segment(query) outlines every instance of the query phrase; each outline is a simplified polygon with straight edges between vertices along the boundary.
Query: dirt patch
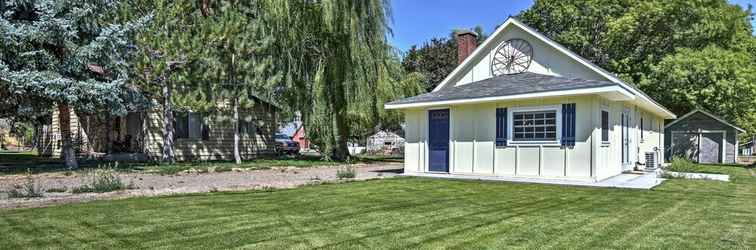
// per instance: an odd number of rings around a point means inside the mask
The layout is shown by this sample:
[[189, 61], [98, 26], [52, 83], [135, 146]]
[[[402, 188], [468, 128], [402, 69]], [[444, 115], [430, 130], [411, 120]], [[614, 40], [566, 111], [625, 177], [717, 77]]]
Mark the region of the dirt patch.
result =
[[[42, 198], [9, 198], [5, 192], [0, 194], [0, 208], [17, 208], [40, 207], [97, 200], [145, 196], [153, 196], [220, 191], [231, 191], [250, 190], [268, 188], [291, 188], [307, 184], [338, 181], [336, 172], [344, 166], [328, 166], [326, 167], [305, 168], [279, 167], [270, 169], [245, 171], [241, 170], [216, 173], [182, 173], [175, 175], [163, 175], [143, 173], [125, 173], [119, 175], [123, 182], [134, 186], [138, 189], [118, 191], [107, 193], [91, 193], [75, 194], [71, 193], [71, 189], [82, 185], [80, 173], [68, 176], [60, 173], [53, 173], [39, 174], [34, 176], [37, 185], [43, 190], [54, 189], [65, 189], [69, 191], [58, 193], [52, 193], [46, 192]], [[402, 169], [402, 163], [383, 163], [379, 164], [354, 164], [357, 173], [354, 180], [363, 180], [396, 176]], [[11, 175], [9, 176], [0, 176], [0, 192], [8, 190], [17, 185], [23, 185], [27, 177], [23, 175]]]

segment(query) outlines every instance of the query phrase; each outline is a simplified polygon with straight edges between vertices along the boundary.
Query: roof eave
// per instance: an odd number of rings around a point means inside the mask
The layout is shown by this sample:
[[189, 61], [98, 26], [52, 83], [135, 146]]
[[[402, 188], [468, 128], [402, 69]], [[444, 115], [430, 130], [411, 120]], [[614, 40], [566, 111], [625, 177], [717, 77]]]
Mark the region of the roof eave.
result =
[[636, 96], [620, 86], [605, 86], [603, 87], [587, 88], [566, 90], [539, 92], [500, 96], [486, 97], [471, 98], [450, 100], [432, 101], [409, 103], [405, 103], [393, 104], [389, 103], [384, 105], [384, 109], [403, 109], [422, 108], [440, 106], [444, 106], [464, 104], [470, 104], [491, 102], [511, 100], [538, 98], [594, 94], [611, 94], [615, 100], [634, 100]]
[[692, 111], [682, 116], [676, 120], [670, 123], [665, 126], [665, 129], [690, 116], [696, 113], [700, 112], [724, 124], [736, 129], [737, 130], [743, 133], [747, 131], [730, 123], [717, 116], [699, 108]]

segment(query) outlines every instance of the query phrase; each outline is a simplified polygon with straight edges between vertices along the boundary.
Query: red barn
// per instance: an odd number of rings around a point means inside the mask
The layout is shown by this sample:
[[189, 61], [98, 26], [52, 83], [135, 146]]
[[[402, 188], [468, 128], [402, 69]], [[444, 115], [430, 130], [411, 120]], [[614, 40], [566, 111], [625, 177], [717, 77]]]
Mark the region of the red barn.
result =
[[292, 136], [292, 140], [298, 142], [301, 150], [309, 150], [310, 148], [310, 141], [307, 139], [304, 126], [300, 126], [295, 132]]

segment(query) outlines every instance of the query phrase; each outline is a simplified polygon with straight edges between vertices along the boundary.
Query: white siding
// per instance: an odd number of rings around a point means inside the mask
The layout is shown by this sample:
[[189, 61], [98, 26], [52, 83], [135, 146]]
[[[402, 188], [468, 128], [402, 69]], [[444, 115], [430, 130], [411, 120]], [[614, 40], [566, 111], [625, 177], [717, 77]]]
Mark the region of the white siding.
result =
[[[630, 108], [632, 127], [639, 128], [639, 109], [629, 103], [606, 100], [598, 95], [526, 100], [480, 104], [460, 105], [450, 106], [450, 173], [503, 176], [536, 176], [550, 178], [583, 179], [591, 179], [600, 180], [622, 173], [621, 152], [621, 114], [625, 108]], [[550, 145], [516, 145], [512, 143], [507, 147], [495, 147], [495, 111], [497, 107], [523, 107], [557, 105], [565, 103], [576, 103], [576, 146], [569, 148]], [[406, 118], [405, 172], [427, 172], [427, 109], [405, 110]], [[643, 153], [656, 147], [661, 147], [663, 136], [659, 130], [659, 123], [664, 120], [648, 112], [644, 112], [644, 120], [647, 124], [643, 142], [632, 145], [630, 152], [634, 161], [643, 159]], [[601, 143], [601, 126], [600, 113], [603, 107], [609, 111], [610, 125], [609, 144]], [[630, 131], [634, 142], [639, 142], [639, 133], [637, 128]], [[652, 123], [646, 119], [654, 119], [654, 127], [648, 127]]]
[[533, 48], [533, 59], [528, 71], [541, 74], [597, 80], [608, 80], [602, 76], [558, 51], [550, 46], [517, 27], [513, 25], [508, 27], [496, 37], [490, 39], [494, 39], [487, 48], [481, 48], [489, 53], [481, 53], [475, 58], [467, 69], [461, 69], [467, 72], [458, 79], [454, 79], [449, 83], [456, 86], [486, 79], [492, 77], [490, 67], [490, 61], [497, 47], [503, 42], [513, 38], [518, 38], [526, 40]]

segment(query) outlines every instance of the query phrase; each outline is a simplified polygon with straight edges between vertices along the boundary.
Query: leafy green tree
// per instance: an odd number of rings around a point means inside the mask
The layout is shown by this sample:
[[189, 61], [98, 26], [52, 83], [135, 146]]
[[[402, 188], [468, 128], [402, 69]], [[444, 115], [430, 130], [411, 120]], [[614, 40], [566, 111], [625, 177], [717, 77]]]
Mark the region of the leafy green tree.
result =
[[718, 114], [749, 131], [756, 131], [756, 60], [749, 54], [723, 49], [713, 45], [702, 50], [682, 49], [673, 55], [665, 57], [659, 64], [654, 66], [648, 79], [654, 83], [643, 84], [655, 100], [664, 100], [672, 110], [688, 110], [696, 107], [700, 107]]
[[[753, 93], [754, 86], [745, 82], [747, 72], [753, 72], [753, 64], [745, 62], [756, 60], [756, 49], [750, 21], [753, 17], [750, 8], [745, 10], [724, 0], [706, 0], [696, 1], [674, 0], [634, 1], [600, 0], [574, 1], [537, 0], [533, 6], [518, 15], [519, 19], [600, 66], [618, 74], [620, 78], [638, 86], [677, 114], [687, 113], [697, 106], [710, 109], [755, 133], [752, 113], [744, 113], [744, 109], [753, 107], [753, 102], [738, 95], [727, 97], [720, 94]], [[693, 89], [693, 85], [704, 89]], [[716, 94], [711, 91], [725, 91]], [[733, 67], [746, 67], [739, 70]]]
[[537, 0], [532, 7], [519, 14], [517, 18], [558, 42], [600, 66], [620, 75], [624, 79], [633, 83], [638, 83], [650, 72], [651, 66], [656, 64], [665, 56], [673, 53], [680, 48], [702, 49], [712, 44], [727, 49], [738, 44], [746, 37], [751, 37], [750, 12], [723, 0], [687, 1], [683, 0], [627, 1], [605, 0], [571, 1]]
[[4, 95], [21, 96], [13, 105], [19, 105], [33, 110], [48, 109], [56, 103], [59, 113], [59, 125], [61, 130], [62, 152], [67, 168], [78, 168], [78, 163], [72, 146], [70, 130], [70, 112], [73, 108], [78, 111], [87, 113], [102, 112], [114, 114], [124, 114], [127, 110], [123, 96], [127, 90], [123, 87], [128, 75], [126, 60], [132, 47], [130, 36], [148, 21], [149, 17], [142, 17], [129, 22], [117, 23], [111, 21], [120, 1], [98, 0], [86, 1], [52, 0], [38, 0], [36, 1], [3, 1], [0, 6], [0, 86]]

